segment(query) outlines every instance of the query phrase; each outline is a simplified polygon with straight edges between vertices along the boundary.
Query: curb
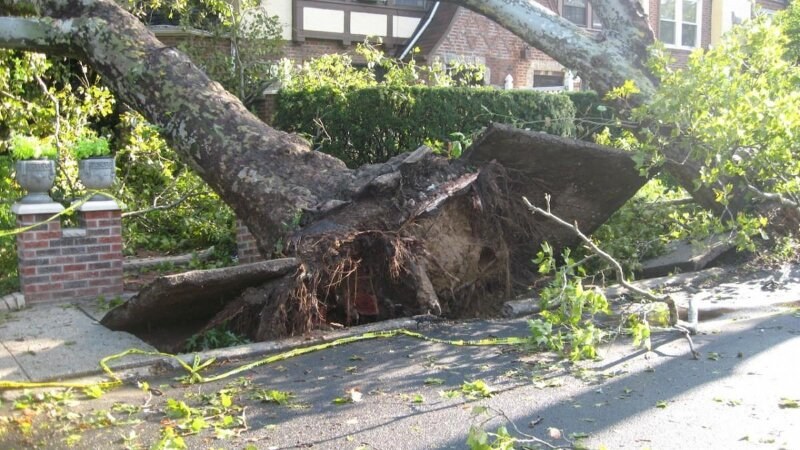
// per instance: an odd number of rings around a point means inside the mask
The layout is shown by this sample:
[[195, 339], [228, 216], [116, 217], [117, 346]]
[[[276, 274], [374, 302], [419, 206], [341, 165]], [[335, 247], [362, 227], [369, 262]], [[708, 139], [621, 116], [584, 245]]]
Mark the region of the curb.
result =
[[163, 264], [167, 264], [176, 267], [180, 267], [189, 265], [195, 259], [202, 261], [208, 260], [213, 255], [214, 247], [181, 255], [163, 257], [141, 258], [129, 258], [123, 260], [123, 272], [131, 272], [149, 268]]
[[[291, 350], [296, 348], [328, 342], [369, 332], [384, 331], [399, 328], [418, 328], [420, 324], [428, 323], [423, 319], [429, 316], [423, 316], [419, 319], [413, 318], [403, 318], [352, 327], [337, 331], [311, 336], [288, 338], [275, 341], [260, 342], [200, 352], [174, 355], [190, 366], [197, 356], [204, 361], [213, 358], [219, 360], [252, 358], [272, 353]], [[156, 366], [174, 370], [182, 368], [173, 358], [155, 357], [140, 361], [115, 363], [108, 364], [122, 380], [140, 375], [139, 369]], [[97, 369], [69, 375], [69, 379], [88, 377], [105, 374], [98, 365]]]

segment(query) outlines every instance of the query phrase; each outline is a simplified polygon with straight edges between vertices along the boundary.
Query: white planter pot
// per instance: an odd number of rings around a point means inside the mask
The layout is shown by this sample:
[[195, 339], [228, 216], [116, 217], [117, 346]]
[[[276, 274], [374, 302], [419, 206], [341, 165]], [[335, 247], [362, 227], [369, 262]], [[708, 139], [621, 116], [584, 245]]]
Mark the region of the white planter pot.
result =
[[16, 161], [15, 169], [17, 183], [29, 193], [18, 202], [25, 204], [50, 203], [53, 201], [47, 192], [53, 187], [55, 179], [55, 161], [50, 159], [35, 159], [33, 160], [24, 160]]
[[[108, 189], [113, 185], [115, 178], [115, 161], [114, 157], [94, 157], [91, 158], [79, 160], [79, 178], [83, 185], [89, 190], [103, 190]], [[111, 198], [101, 194], [95, 194], [89, 201], [101, 201], [110, 199]]]

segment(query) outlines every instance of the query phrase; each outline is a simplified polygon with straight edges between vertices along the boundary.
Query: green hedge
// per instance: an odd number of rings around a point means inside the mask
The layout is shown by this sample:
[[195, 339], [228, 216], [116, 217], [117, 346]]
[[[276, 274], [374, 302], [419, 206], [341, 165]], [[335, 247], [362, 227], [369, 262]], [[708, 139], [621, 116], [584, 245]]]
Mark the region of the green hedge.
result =
[[312, 136], [314, 146], [345, 161], [351, 167], [383, 161], [402, 152], [415, 149], [427, 139], [445, 141], [454, 132], [471, 133], [493, 122], [509, 123], [522, 127], [568, 137], [574, 134], [573, 120], [576, 112], [573, 104], [566, 95], [531, 91], [459, 88], [442, 88], [414, 87], [401, 90], [384, 87], [372, 87], [341, 93], [326, 89], [311, 90], [281, 91], [278, 95], [274, 125], [280, 129]]
[[611, 130], [612, 134], [618, 133], [619, 129], [614, 124], [616, 117], [616, 112], [612, 105], [600, 99], [599, 95], [593, 91], [574, 91], [566, 93], [574, 105], [575, 111], [575, 136], [578, 138], [591, 141], [594, 134], [600, 132], [604, 127], [608, 126]]
[[[0, 154], [0, 200], [0, 231], [8, 231], [17, 228], [16, 217], [11, 211], [12, 202], [22, 196], [22, 192], [15, 184], [11, 175], [13, 171], [13, 161], [9, 154]], [[19, 281], [17, 275], [16, 235], [10, 235], [0, 237], [0, 296], [16, 291], [19, 287]]]

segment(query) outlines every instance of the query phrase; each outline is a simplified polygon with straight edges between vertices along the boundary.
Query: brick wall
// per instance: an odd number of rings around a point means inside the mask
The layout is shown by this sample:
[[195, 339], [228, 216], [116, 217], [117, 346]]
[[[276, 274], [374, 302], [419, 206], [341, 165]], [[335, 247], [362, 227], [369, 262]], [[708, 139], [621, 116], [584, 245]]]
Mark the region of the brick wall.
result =
[[306, 61], [326, 54], [343, 53], [349, 53], [354, 56], [355, 62], [360, 62], [354, 53], [356, 43], [346, 46], [340, 41], [333, 40], [307, 39], [302, 42], [287, 41], [281, 48], [282, 57], [288, 58], [299, 64]]
[[534, 61], [554, 61], [542, 52], [531, 48], [518, 37], [489, 18], [460, 7], [453, 20], [450, 30], [432, 55], [446, 62], [452, 59], [462, 58], [467, 62], [481, 62], [489, 68], [490, 76], [489, 85], [503, 86], [505, 78], [510, 73], [514, 79], [514, 87], [530, 87], [529, 71]]
[[237, 232], [236, 236], [238, 260], [239, 264], [247, 264], [264, 260], [263, 259], [258, 250], [255, 239], [243, 222], [237, 219]]
[[[17, 235], [17, 243], [21, 289], [27, 303], [57, 300], [95, 298], [99, 296], [112, 297], [122, 294], [122, 261], [121, 210], [81, 211], [78, 218], [82, 228], [62, 230], [60, 221], [54, 220]], [[16, 215], [18, 226], [23, 227], [43, 222], [53, 214], [22, 214]]]

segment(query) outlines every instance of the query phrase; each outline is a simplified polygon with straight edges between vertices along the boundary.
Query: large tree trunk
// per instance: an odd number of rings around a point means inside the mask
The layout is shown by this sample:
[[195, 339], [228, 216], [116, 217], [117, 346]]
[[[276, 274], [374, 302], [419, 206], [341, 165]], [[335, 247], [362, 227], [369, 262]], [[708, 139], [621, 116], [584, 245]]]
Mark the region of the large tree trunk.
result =
[[[217, 311], [199, 332], [222, 324], [257, 341], [304, 331], [323, 322], [349, 324], [408, 315], [435, 314], [460, 317], [499, 312], [502, 303], [516, 291], [527, 289], [534, 275], [531, 259], [545, 240], [558, 249], [576, 244], [576, 236], [530, 214], [521, 200], [522, 195], [543, 206], [547, 194], [553, 212], [578, 223], [581, 229], [591, 233], [644, 184], [629, 154], [596, 145], [495, 124], [456, 163], [434, 155], [426, 146], [382, 164], [366, 166], [355, 172], [355, 180], [367, 180], [347, 202], [332, 201], [327, 209], [305, 215], [308, 222], [288, 237], [289, 249], [303, 264], [299, 272], [252, 287]], [[102, 323], [133, 332], [149, 321], [147, 328], [155, 328], [175, 317], [173, 294], [160, 288], [149, 292], [132, 300], [138, 304], [110, 311]], [[160, 310], [159, 317], [131, 317], [132, 312]], [[218, 270], [192, 276], [192, 281], [224, 275]], [[160, 285], [171, 285], [180, 279], [168, 279]], [[212, 304], [219, 298], [211, 293]], [[186, 291], [182, 283], [177, 292]]]
[[633, 81], [641, 91], [635, 102], [645, 101], [653, 92], [657, 82], [647, 68], [648, 48], [654, 41], [654, 34], [638, 1], [634, 0], [592, 0], [592, 11], [604, 26], [599, 32], [590, 32], [554, 14], [552, 10], [536, 1], [496, 0], [448, 0], [491, 18], [532, 46], [540, 50], [566, 67], [577, 71], [583, 79], [587, 79], [601, 95], [629, 80]]

